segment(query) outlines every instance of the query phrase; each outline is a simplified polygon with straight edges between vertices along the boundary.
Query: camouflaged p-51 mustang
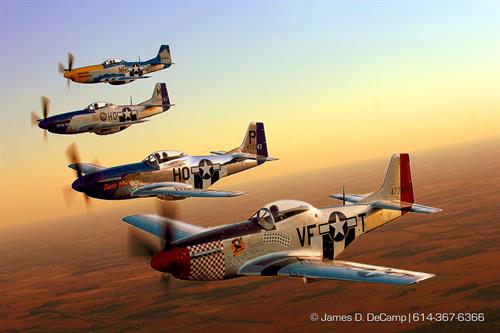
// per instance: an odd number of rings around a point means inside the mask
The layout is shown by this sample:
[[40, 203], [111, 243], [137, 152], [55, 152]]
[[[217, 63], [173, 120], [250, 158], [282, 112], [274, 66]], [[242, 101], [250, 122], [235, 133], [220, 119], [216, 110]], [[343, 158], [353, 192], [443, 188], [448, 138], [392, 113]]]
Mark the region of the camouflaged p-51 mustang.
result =
[[409, 212], [430, 214], [441, 210], [436, 208], [415, 204], [413, 192], [408, 154], [394, 154], [392, 158], [383, 184], [379, 191], [363, 195], [335, 194], [330, 197], [343, 200], [343, 205], [318, 208], [304, 202], [292, 200], [277, 201], [266, 205], [247, 220], [238, 223], [207, 229], [156, 215], [133, 215], [122, 218], [125, 222], [158, 237], [159, 244], [143, 244], [152, 253], [151, 266], [156, 270], [171, 274], [176, 278], [190, 280], [220, 280], [252, 275], [262, 276], [275, 275], [301, 277], [307, 282], [329, 279], [407, 285], [431, 278], [431, 274], [335, 260], [337, 256], [357, 238]]

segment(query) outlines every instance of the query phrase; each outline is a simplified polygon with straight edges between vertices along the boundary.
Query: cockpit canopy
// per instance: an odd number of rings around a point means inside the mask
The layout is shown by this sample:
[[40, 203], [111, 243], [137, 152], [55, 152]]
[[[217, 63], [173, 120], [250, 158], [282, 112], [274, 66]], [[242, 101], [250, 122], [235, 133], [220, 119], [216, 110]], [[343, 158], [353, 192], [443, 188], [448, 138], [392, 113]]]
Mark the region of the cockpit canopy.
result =
[[293, 216], [300, 214], [309, 210], [313, 207], [306, 202], [294, 200], [281, 200], [279, 201], [271, 202], [262, 208], [252, 216], [249, 220], [254, 221], [260, 225], [263, 229], [267, 230], [271, 230], [275, 228], [274, 224], [287, 219]]
[[151, 154], [146, 157], [143, 161], [149, 165], [153, 167], [158, 167], [160, 164], [173, 160], [186, 156], [186, 154], [182, 152], [178, 151], [169, 150], [165, 150], [163, 151], [158, 151]]
[[116, 64], [122, 62], [122, 60], [120, 59], [114, 58], [109, 59], [106, 60], [101, 64], [106, 65], [111, 65]]
[[90, 111], [95, 111], [95, 110], [110, 106], [112, 104], [108, 102], [95, 102], [90, 104], [89, 104], [87, 108]]

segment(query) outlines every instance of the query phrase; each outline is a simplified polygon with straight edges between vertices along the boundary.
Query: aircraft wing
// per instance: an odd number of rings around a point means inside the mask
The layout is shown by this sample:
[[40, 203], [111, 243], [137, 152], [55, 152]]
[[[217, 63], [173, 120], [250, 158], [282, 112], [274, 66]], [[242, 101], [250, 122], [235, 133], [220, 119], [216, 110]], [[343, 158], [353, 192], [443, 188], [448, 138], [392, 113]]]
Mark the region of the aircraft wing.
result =
[[407, 285], [419, 282], [434, 276], [433, 274], [424, 273], [391, 268], [350, 262], [333, 260], [323, 260], [319, 257], [319, 253], [308, 253], [289, 251], [291, 252], [280, 252], [258, 257], [249, 261], [239, 269], [239, 274], [246, 275], [277, 275], [315, 279], [324, 279], [365, 282], [369, 282], [402, 285]]
[[[90, 132], [94, 132], [99, 130], [108, 129], [116, 127], [127, 126], [131, 125], [148, 121], [147, 119], [138, 119], [140, 120], [129, 121], [117, 123], [111, 123], [111, 122], [96, 124], [98, 125], [91, 125], [87, 126], [86, 130]], [[79, 129], [82, 130], [82, 128]]]
[[123, 221], [135, 227], [143, 230], [151, 234], [161, 238], [165, 236], [165, 228], [170, 226], [171, 233], [170, 237], [172, 242], [208, 230], [205, 228], [193, 225], [180, 221], [156, 215], [142, 214], [136, 214], [138, 215], [133, 215], [122, 218]]
[[88, 174], [96, 172], [107, 168], [93, 163], [74, 163], [69, 165], [68, 166], [68, 167], [73, 169], [76, 170], [79, 168], [83, 174]]
[[164, 196], [170, 196], [178, 198], [197, 197], [232, 197], [244, 194], [245, 192], [216, 190], [210, 190], [194, 188], [188, 184], [172, 182], [157, 182], [159, 183], [154, 183], [143, 186], [136, 189], [131, 193], [132, 196], [139, 197]]
[[137, 79], [143, 79], [151, 77], [149, 76], [134, 76], [116, 75], [112, 75], [114, 76], [109, 76], [103, 77], [98, 80], [98, 82], [103, 82], [107, 83], [110, 82], [129, 81], [133, 81]]

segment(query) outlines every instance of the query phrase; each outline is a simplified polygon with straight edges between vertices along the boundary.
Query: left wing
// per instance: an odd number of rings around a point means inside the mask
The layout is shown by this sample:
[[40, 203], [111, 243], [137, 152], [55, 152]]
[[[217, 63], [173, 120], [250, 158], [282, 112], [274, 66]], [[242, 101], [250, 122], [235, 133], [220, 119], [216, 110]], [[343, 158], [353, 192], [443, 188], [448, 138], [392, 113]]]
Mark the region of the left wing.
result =
[[180, 221], [156, 215], [142, 214], [135, 215], [127, 216], [122, 218], [123, 221], [135, 227], [143, 230], [151, 234], [161, 238], [165, 236], [165, 228], [170, 227], [171, 234], [170, 237], [171, 242], [206, 231], [208, 229], [193, 225]]
[[102, 82], [107, 83], [112, 82], [129, 81], [133, 81], [137, 79], [143, 79], [151, 77], [149, 76], [134, 76], [116, 75], [112, 75], [114, 76], [109, 76], [103, 77], [97, 80], [97, 82]]
[[160, 182], [158, 183], [154, 183], [143, 186], [136, 189], [131, 193], [132, 196], [139, 197], [164, 196], [170, 196], [178, 198], [197, 197], [232, 197], [244, 194], [244, 192], [215, 190], [209, 190], [194, 188], [190, 184], [171, 182]]
[[107, 168], [93, 163], [73, 163], [67, 166], [72, 169], [76, 170], [80, 169], [83, 174], [88, 174], [96, 172]]
[[362, 264], [351, 262], [333, 260], [323, 261], [317, 252], [291, 252], [279, 252], [266, 255], [250, 260], [240, 268], [239, 274], [246, 275], [278, 275], [296, 277], [301, 277], [315, 280], [318, 279], [324, 279], [380, 283], [400, 285], [407, 285], [419, 282], [434, 276], [433, 274], [424, 273], [371, 265]]

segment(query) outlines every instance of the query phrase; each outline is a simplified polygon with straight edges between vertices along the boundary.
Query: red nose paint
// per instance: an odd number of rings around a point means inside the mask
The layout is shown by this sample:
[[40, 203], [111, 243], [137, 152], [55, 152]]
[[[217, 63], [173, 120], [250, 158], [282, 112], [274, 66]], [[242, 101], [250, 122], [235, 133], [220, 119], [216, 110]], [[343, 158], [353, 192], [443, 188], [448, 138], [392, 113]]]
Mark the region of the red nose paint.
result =
[[178, 278], [187, 278], [189, 275], [191, 263], [189, 252], [188, 248], [173, 248], [173, 249], [162, 251], [157, 253], [152, 257], [151, 262], [151, 267], [156, 270], [162, 272], [169, 273]]

